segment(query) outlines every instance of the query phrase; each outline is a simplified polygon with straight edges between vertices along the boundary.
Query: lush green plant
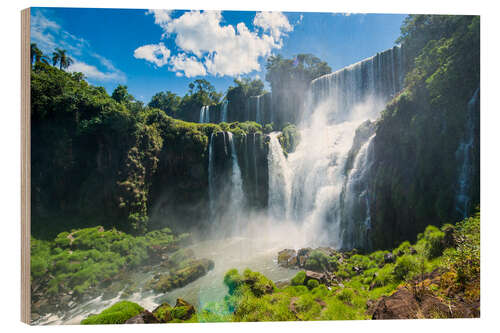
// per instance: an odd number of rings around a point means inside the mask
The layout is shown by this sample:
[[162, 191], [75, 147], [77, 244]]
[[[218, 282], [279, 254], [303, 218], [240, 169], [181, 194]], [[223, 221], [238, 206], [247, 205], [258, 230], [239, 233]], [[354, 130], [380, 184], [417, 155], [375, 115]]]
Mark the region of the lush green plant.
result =
[[80, 322], [84, 325], [99, 324], [122, 324], [129, 319], [141, 313], [144, 309], [139, 305], [135, 303], [127, 301], [121, 301], [116, 303], [110, 307], [104, 310], [100, 313], [96, 315], [92, 315], [85, 319]]
[[307, 287], [312, 290], [313, 289], [319, 286], [319, 282], [317, 280], [311, 279], [307, 281]]
[[291, 285], [294, 286], [304, 285], [305, 280], [306, 276], [306, 275], [304, 271], [299, 271], [291, 280]]
[[418, 261], [416, 257], [411, 255], [404, 255], [397, 258], [394, 268], [393, 274], [396, 280], [402, 281], [414, 277], [412, 276], [418, 272]]

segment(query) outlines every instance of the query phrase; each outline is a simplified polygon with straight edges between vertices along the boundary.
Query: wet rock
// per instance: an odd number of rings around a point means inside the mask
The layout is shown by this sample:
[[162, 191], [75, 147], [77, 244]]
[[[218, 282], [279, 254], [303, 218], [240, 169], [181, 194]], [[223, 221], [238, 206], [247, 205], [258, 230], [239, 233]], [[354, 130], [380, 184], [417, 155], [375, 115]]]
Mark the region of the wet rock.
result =
[[326, 275], [323, 273], [316, 272], [307, 270], [304, 272], [306, 273], [306, 277], [304, 283], [307, 284], [307, 280], [308, 281], [312, 279], [317, 280], [320, 284], [324, 284], [327, 282]]
[[157, 274], [147, 283], [146, 288], [148, 289], [152, 289], [157, 292], [166, 292], [176, 288], [182, 287], [192, 282], [208, 273], [214, 266], [214, 261], [207, 259], [198, 259], [196, 260], [192, 260], [183, 267], [169, 274]]
[[153, 315], [162, 323], [166, 323], [172, 321], [173, 319], [171, 312], [173, 308], [167, 303], [162, 303], [162, 304], [155, 309], [154, 308]]
[[192, 315], [196, 313], [194, 306], [190, 304], [186, 301], [181, 298], [176, 299], [176, 304], [174, 308], [175, 309], [172, 309], [171, 313], [174, 318], [182, 320], [186, 320], [190, 319]]
[[299, 259], [299, 267], [304, 267], [304, 266], [307, 261], [307, 256], [303, 255], [304, 256], [300, 256]]
[[305, 256], [307, 257], [310, 253], [313, 250], [310, 248], [302, 248], [298, 250], [297, 253], [298, 256]]
[[144, 311], [137, 315], [129, 319], [124, 323], [127, 324], [145, 324], [156, 323], [160, 323], [160, 322], [150, 311], [146, 310], [144, 310]]
[[288, 267], [289, 265], [289, 259], [293, 257], [296, 257], [296, 251], [292, 249], [285, 249], [279, 252], [278, 253], [278, 264], [283, 266]]

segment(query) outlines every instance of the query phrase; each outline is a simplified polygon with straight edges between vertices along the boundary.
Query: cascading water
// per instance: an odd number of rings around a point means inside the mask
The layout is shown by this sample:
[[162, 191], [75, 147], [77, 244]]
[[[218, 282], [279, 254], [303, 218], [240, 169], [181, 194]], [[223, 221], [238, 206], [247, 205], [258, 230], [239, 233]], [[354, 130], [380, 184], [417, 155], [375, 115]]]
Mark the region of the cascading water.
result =
[[214, 147], [214, 133], [212, 133], [210, 137], [209, 148], [208, 159], [209, 157], [208, 168], [208, 189], [209, 211], [209, 218], [213, 220], [215, 208], [214, 201], [215, 194], [214, 191], [214, 150], [213, 145]]
[[[316, 245], [321, 243], [337, 247], [367, 246], [364, 234], [369, 228], [370, 221], [369, 206], [369, 198], [366, 191], [365, 178], [370, 165], [371, 154], [369, 149], [372, 137], [365, 142], [357, 152], [354, 161], [353, 168], [346, 173], [346, 166], [357, 128], [368, 119], [374, 120], [384, 107], [386, 102], [397, 94], [403, 87], [404, 70], [402, 49], [397, 46], [379, 54], [330, 74], [325, 75], [312, 81], [302, 114], [302, 121], [299, 127], [301, 139], [296, 149], [283, 163], [287, 167], [276, 167], [276, 145], [276, 135], [271, 135], [269, 154], [269, 213], [274, 216], [280, 214], [302, 226], [304, 234], [309, 236], [308, 242]], [[277, 210], [274, 200], [281, 200], [288, 197], [289, 203], [283, 207], [287, 212], [281, 213]], [[289, 170], [290, 176], [285, 177], [289, 183], [285, 186], [276, 183], [286, 172], [282, 170]]]
[[221, 122], [227, 122], [227, 114], [228, 106], [228, 102], [229, 101], [225, 100], [222, 105], [221, 116]]
[[261, 99], [262, 95], [258, 95], [260, 96], [256, 96], [256, 122], [258, 123], [262, 123], [261, 106]]
[[229, 217], [232, 221], [234, 226], [239, 229], [241, 228], [239, 219], [244, 202], [244, 195], [242, 187], [242, 180], [241, 171], [239, 166], [236, 148], [233, 138], [233, 134], [230, 132], [228, 132], [228, 136], [231, 150], [232, 169], [231, 178], [231, 198], [228, 209], [228, 213]]
[[462, 218], [467, 217], [471, 209], [469, 192], [471, 184], [471, 177], [473, 173], [471, 160], [472, 150], [475, 144], [475, 114], [477, 106], [479, 94], [479, 88], [477, 88], [468, 103], [467, 108], [467, 124], [463, 139], [456, 152], [456, 156], [457, 160], [460, 164], [458, 180], [458, 188], [456, 196], [456, 210]]
[[343, 207], [341, 245], [344, 248], [351, 248], [359, 244], [367, 244], [369, 247], [369, 238], [365, 235], [371, 230], [370, 201], [369, 194], [367, 185], [369, 180], [371, 167], [373, 160], [373, 150], [372, 141], [375, 136], [374, 134], [360, 147], [353, 164], [353, 168], [349, 171], [347, 175], [343, 192]]
[[268, 200], [268, 214], [270, 218], [279, 220], [288, 219], [287, 213], [288, 214], [290, 210], [291, 180], [291, 171], [289, 167], [278, 138], [280, 134], [279, 132], [274, 132], [270, 133], [270, 139], [268, 157], [269, 189]]
[[209, 112], [210, 106], [202, 106], [200, 110], [200, 118], [199, 123], [209, 123], [210, 121], [209, 116]]

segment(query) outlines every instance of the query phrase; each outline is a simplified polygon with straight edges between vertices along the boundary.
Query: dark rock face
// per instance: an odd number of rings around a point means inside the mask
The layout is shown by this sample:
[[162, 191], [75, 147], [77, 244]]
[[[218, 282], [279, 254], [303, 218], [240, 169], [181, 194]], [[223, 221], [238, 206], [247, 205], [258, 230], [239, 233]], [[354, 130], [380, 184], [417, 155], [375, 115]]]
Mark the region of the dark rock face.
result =
[[156, 317], [150, 311], [146, 310], [144, 310], [144, 311], [137, 315], [129, 319], [124, 323], [126, 324], [143, 324], [160, 323]]

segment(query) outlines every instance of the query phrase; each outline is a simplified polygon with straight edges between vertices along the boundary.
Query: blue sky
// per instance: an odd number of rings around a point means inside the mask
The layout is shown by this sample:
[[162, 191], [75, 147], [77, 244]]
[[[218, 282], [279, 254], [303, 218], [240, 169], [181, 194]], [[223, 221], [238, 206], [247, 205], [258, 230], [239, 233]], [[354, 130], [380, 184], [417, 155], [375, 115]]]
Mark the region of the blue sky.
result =
[[105, 87], [110, 94], [118, 84], [125, 84], [137, 99], [147, 102], [156, 92], [169, 90], [182, 96], [187, 92], [188, 84], [198, 78], [205, 78], [213, 84], [218, 91], [225, 91], [236, 77], [265, 77], [265, 59], [272, 54], [281, 54], [288, 58], [300, 53], [311, 53], [326, 61], [335, 70], [364, 59], [393, 46], [400, 32], [400, 27], [405, 15], [383, 14], [353, 14], [229, 11], [186, 11], [121, 9], [39, 8], [32, 8], [31, 39], [49, 56], [56, 47], [65, 49], [74, 60], [74, 64], [67, 70], [83, 72], [91, 84]]

